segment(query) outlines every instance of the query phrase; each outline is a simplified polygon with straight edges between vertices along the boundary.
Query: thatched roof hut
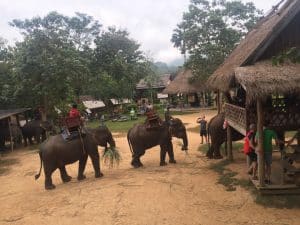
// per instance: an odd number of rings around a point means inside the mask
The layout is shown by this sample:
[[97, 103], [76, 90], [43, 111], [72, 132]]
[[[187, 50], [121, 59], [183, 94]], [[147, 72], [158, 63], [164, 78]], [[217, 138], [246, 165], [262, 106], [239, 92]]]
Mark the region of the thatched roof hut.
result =
[[[287, 60], [282, 64], [278, 65], [273, 65], [273, 57], [282, 56], [282, 53], [293, 48], [300, 49], [300, 0], [286, 0], [279, 10], [274, 9], [264, 18], [259, 21], [256, 27], [251, 31], [247, 35], [223, 63], [208, 80], [207, 85], [213, 89], [226, 94], [227, 101], [223, 108], [225, 113], [225, 118], [228, 122], [227, 131], [227, 139], [229, 148], [228, 153], [228, 158], [232, 160], [231, 127], [245, 135], [251, 123], [257, 124], [258, 138], [258, 149], [259, 159], [264, 159], [264, 136], [258, 134], [264, 134], [263, 125], [267, 125], [270, 128], [276, 130], [278, 137], [283, 141], [285, 131], [298, 130], [300, 126], [300, 64], [292, 63]], [[257, 186], [260, 190], [265, 187], [264, 160], [258, 160], [258, 164], [259, 182]], [[293, 185], [289, 187], [282, 185], [270, 185], [273, 194], [277, 189], [280, 194], [286, 189], [300, 190], [298, 186]], [[300, 138], [297, 145], [300, 149]], [[289, 169], [283, 167], [281, 171]]]
[[[300, 47], [300, 0], [287, 0], [283, 6], [278, 11], [274, 11], [259, 21], [256, 27], [251, 31], [247, 35], [217, 70], [213, 74], [208, 80], [207, 85], [214, 90], [219, 90], [225, 92], [235, 85], [237, 79], [236, 74], [239, 74], [238, 82], [240, 82], [244, 79], [249, 81], [247, 74], [241, 75], [241, 69], [236, 70], [236, 68], [252, 65], [259, 61], [268, 59], [282, 51], [292, 47]], [[250, 68], [248, 67], [243, 70], [252, 70], [253, 75], [255, 68], [262, 71], [262, 66], [266, 65], [268, 69], [273, 70], [274, 78], [270, 72], [268, 78], [274, 81], [279, 77], [275, 74], [279, 73], [278, 67], [272, 68], [270, 63], [255, 65]], [[275, 90], [288, 91], [290, 87], [287, 84], [283, 87], [280, 82], [274, 82], [272, 85]], [[260, 82], [264, 83], [264, 76], [257, 76], [256, 83]], [[263, 88], [256, 91], [262, 91], [260, 94], [269, 94], [269, 92], [264, 92]], [[287, 69], [291, 67], [288, 65]], [[282, 71], [286, 69], [281, 69]]]
[[195, 83], [196, 82], [191, 83], [190, 80], [193, 76], [192, 71], [190, 70], [183, 70], [181, 71], [180, 71], [172, 82], [164, 89], [162, 93], [167, 94], [186, 94], [197, 93], [203, 91], [205, 88], [204, 84], [199, 82]]
[[267, 60], [268, 61], [262, 61], [250, 66], [238, 67], [234, 70], [235, 76], [236, 81], [246, 90], [247, 94], [247, 102], [252, 102], [258, 98], [262, 98], [265, 96], [269, 96], [273, 94], [287, 94], [300, 92], [300, 64], [287, 63], [281, 64], [283, 65], [274, 66], [271, 61]]

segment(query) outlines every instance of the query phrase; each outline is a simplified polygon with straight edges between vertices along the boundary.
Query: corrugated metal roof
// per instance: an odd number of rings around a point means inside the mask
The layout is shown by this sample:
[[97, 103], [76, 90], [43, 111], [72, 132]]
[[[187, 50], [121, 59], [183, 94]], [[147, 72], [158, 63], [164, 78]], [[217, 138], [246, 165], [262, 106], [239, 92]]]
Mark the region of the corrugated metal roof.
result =
[[0, 119], [8, 118], [9, 117], [15, 115], [31, 110], [31, 108], [22, 108], [18, 109], [12, 109], [4, 110], [0, 110]]
[[105, 105], [103, 101], [99, 100], [90, 100], [88, 101], [83, 101], [84, 106], [89, 109], [101, 108], [105, 107]]

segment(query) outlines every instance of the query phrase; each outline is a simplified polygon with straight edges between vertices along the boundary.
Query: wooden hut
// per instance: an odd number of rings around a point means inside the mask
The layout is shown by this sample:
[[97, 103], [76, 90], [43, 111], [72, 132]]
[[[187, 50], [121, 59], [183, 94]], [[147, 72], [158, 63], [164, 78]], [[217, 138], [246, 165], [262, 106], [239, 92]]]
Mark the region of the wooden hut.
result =
[[[288, 60], [284, 63], [275, 66], [272, 59], [283, 52], [293, 48], [299, 49], [300, 45], [300, 0], [286, 0], [282, 6], [274, 9], [267, 15], [259, 21], [255, 28], [251, 31], [246, 36], [218, 69], [214, 73], [207, 82], [208, 86], [222, 94], [227, 101], [223, 106], [228, 124], [228, 146], [231, 147], [230, 133], [232, 128], [245, 135], [250, 123], [256, 123], [259, 133], [263, 133], [263, 128], [264, 120], [267, 119], [271, 128], [282, 134], [287, 131], [300, 129], [300, 65], [296, 63], [292, 63]], [[277, 187], [273, 185], [264, 185], [263, 141], [261, 135], [258, 141], [258, 148], [262, 151], [259, 155], [259, 182], [257, 186], [264, 190], [271, 188], [281, 190], [287, 188], [287, 185], [280, 185]], [[219, 107], [221, 101], [219, 96]]]
[[189, 70], [183, 70], [179, 71], [177, 75], [173, 81], [164, 89], [162, 93], [164, 94], [173, 95], [186, 95], [188, 99], [188, 102], [197, 106], [198, 105], [199, 107], [199, 96], [197, 95], [201, 94], [203, 98], [204, 105], [206, 101], [204, 97], [205, 95], [204, 90], [205, 92], [205, 86], [203, 83], [197, 82], [191, 82], [191, 80], [193, 76], [192, 70], [188, 69]]

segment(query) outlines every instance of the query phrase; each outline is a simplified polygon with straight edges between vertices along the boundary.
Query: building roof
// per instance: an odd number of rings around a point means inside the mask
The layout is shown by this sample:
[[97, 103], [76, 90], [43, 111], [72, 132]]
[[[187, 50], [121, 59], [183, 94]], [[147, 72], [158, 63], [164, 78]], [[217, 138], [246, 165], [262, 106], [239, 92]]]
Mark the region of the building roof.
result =
[[[227, 58], [224, 62], [213, 74], [208, 80], [207, 83], [209, 87], [215, 90], [228, 91], [234, 82], [234, 72], [237, 67], [250, 65], [262, 59], [263, 57], [268, 58], [266, 52], [271, 52], [275, 55], [275, 49], [278, 53], [284, 47], [288, 47], [299, 46], [299, 39], [300, 35], [299, 28], [299, 24], [300, 0], [286, 0], [283, 6], [278, 11], [274, 10], [268, 15], [259, 21], [254, 29], [249, 32], [246, 36]], [[294, 35], [288, 35], [288, 33], [293, 33]], [[289, 26], [293, 26], [288, 29], [286, 28]]]
[[9, 117], [15, 115], [20, 114], [27, 111], [31, 110], [31, 108], [22, 108], [18, 109], [12, 109], [4, 110], [0, 110], [0, 119], [8, 118]]
[[184, 94], [195, 93], [200, 92], [205, 89], [205, 87], [204, 83], [196, 82], [198, 83], [191, 83], [190, 80], [193, 76], [192, 71], [190, 70], [181, 70], [177, 75], [173, 81], [164, 89], [162, 93], [165, 94], [179, 94], [177, 93]]
[[130, 99], [125, 98], [121, 99], [112, 99], [114, 98], [110, 99], [111, 103], [114, 105], [127, 104], [131, 103]]
[[105, 107], [105, 105], [103, 101], [99, 100], [91, 100], [87, 101], [82, 101], [84, 105], [86, 108], [91, 109], [101, 108]]
[[[172, 75], [168, 74], [164, 74], [159, 76], [159, 80], [152, 85], [151, 88], [157, 89], [161, 88], [165, 88], [170, 82], [170, 76]], [[147, 83], [145, 79], [141, 79], [137, 85], [136, 84], [136, 89], [142, 90], [143, 89], [148, 89], [150, 88]]]
[[247, 92], [247, 102], [251, 102], [257, 98], [263, 98], [272, 94], [279, 94], [300, 93], [300, 64], [289, 63], [285, 63], [281, 65], [274, 66], [271, 61], [267, 60], [268, 61], [262, 61], [250, 66], [240, 67], [235, 68], [235, 78], [238, 83], [240, 83]]

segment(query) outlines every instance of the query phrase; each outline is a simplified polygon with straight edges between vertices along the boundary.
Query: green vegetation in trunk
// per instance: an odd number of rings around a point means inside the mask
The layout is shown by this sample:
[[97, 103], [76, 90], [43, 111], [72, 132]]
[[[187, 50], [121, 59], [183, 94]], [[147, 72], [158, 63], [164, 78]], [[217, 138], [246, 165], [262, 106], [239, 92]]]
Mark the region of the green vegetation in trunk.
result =
[[118, 166], [120, 161], [121, 161], [121, 156], [119, 152], [116, 148], [112, 147], [107, 147], [109, 148], [105, 148], [105, 150], [103, 152], [102, 157], [104, 164], [108, 166], [109, 168], [113, 168], [115, 165]]

